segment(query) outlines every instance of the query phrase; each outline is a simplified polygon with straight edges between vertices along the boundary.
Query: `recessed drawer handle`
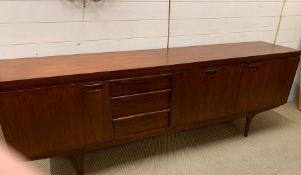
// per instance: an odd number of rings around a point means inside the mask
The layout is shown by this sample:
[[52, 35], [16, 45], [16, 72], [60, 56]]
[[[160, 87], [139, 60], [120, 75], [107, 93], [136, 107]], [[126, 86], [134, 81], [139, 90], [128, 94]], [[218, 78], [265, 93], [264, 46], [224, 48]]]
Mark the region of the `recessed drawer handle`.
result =
[[102, 91], [103, 87], [103, 84], [101, 83], [94, 83], [96, 84], [91, 84], [85, 85], [85, 91], [90, 93], [93, 92], [98, 92]]
[[129, 78], [114, 80], [112, 80], [112, 82], [124, 85], [131, 85], [147, 83], [155, 82], [162, 79], [170, 78], [171, 76], [171, 74], [162, 74], [160, 75], [156, 75], [140, 77]]
[[129, 85], [133, 85], [137, 84], [146, 83], [154, 81], [155, 81], [157, 80], [149, 79], [130, 79], [126, 80], [121, 80], [117, 82], [120, 84]]
[[154, 98], [155, 99], [161, 96], [159, 95], [154, 94], [154, 95], [151, 96], [145, 95], [129, 96], [120, 98], [119, 97], [115, 98], [111, 98], [113, 99], [117, 99], [121, 101], [127, 101], [140, 100], [144, 100], [148, 99], [149, 100]]
[[206, 75], [212, 76], [216, 76], [216, 75], [218, 71], [215, 69], [209, 69], [205, 71]]
[[253, 65], [249, 65], [249, 71], [253, 72], [259, 69], [260, 67], [260, 65], [258, 64], [251, 64]]
[[[139, 100], [143, 100], [146, 98], [144, 96], [140, 97], [139, 96], [137, 97], [128, 97], [122, 98], [118, 98], [119, 101], [126, 101]], [[114, 98], [113, 97], [113, 99], [114, 99]]]

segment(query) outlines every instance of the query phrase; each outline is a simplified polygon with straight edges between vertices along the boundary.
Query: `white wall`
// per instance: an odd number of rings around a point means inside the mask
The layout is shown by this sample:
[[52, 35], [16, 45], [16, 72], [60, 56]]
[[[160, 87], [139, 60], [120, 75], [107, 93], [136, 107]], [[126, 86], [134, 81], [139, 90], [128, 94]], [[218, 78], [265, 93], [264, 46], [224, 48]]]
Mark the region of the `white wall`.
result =
[[167, 44], [168, 18], [168, 0], [108, 0], [98, 3], [89, 0], [85, 10], [80, 0], [0, 0], [0, 59], [24, 57], [39, 56], [96, 52], [123, 50], [132, 50], [154, 48], [164, 48]]
[[[283, 18], [282, 18], [279, 32], [276, 43], [282, 45], [294, 48], [301, 49], [301, 0], [288, 0], [284, 7], [283, 14]], [[295, 78], [294, 84], [293, 84], [289, 99], [289, 101], [297, 101], [298, 99], [299, 92], [300, 86], [300, 72], [301, 64], [300, 62], [299, 67], [299, 68], [297, 72], [297, 76]]]
[[[89, 0], [86, 9], [82, 5], [82, 0], [0, 0], [0, 59], [5, 59], [25, 57], [69, 54], [126, 50], [134, 50], [156, 48], [166, 48], [168, 39], [168, 16], [169, 4], [168, 0], [103, 0], [97, 3]], [[259, 40], [272, 42], [276, 39], [275, 43], [300, 49], [301, 37], [301, 0], [287, 0], [286, 5], [283, 0], [171, 0], [170, 47], [192, 45], [250, 41]], [[289, 100], [296, 100], [298, 92], [298, 78], [296, 78]], [[277, 39], [276, 34], [282, 9], [283, 7], [283, 15]]]
[[217, 1], [213, 0], [209, 1], [201, 0], [184, 1], [174, 0], [171, 6], [171, 31], [170, 46], [184, 46], [194, 44], [208, 44], [247, 41], [261, 40], [269, 42], [273, 42], [277, 28], [279, 17], [281, 13], [282, 3], [281, 1], [267, 1], [249, 0], [231, 1], [221, 0]]

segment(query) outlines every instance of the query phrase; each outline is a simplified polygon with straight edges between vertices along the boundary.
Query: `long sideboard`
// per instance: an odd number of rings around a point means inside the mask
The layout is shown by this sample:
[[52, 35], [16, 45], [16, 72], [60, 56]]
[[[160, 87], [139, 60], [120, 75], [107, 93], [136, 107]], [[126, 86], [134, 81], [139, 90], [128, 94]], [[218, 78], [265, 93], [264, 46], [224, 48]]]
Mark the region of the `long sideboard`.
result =
[[247, 136], [252, 119], [257, 113], [274, 108], [287, 102], [288, 97], [299, 61], [300, 51], [285, 47], [262, 42], [239, 43], [184, 47], [164, 49], [88, 54], [34, 58], [4, 60], [0, 61], [0, 122], [6, 142], [14, 148], [32, 160], [59, 156], [67, 156], [71, 158], [79, 175], [84, 174], [84, 155], [89, 152], [106, 147], [164, 134], [232, 120], [244, 117], [246, 121], [244, 136]]

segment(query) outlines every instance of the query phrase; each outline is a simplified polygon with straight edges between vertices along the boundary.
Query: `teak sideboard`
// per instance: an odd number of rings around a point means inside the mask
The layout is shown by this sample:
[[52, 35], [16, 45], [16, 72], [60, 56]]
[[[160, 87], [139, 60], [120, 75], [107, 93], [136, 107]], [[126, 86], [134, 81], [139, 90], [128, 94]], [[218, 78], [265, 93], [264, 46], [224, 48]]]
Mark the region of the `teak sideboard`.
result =
[[233, 120], [242, 117], [246, 117], [245, 136], [247, 136], [251, 121], [255, 114], [270, 109], [286, 103], [294, 78], [299, 61], [300, 51], [263, 42], [247, 42], [239, 43], [149, 50], [77, 55], [5, 60], [0, 61], [0, 121], [5, 138], [8, 144], [31, 159], [38, 159], [59, 156], [67, 156], [72, 158], [78, 174], [84, 174], [83, 156], [88, 152], [102, 148], [162, 134]]

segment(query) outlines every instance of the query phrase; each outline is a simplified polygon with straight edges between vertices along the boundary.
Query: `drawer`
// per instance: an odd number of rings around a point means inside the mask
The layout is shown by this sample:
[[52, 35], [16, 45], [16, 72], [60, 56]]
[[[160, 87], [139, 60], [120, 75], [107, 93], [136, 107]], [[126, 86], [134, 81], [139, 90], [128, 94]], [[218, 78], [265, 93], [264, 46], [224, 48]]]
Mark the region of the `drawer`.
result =
[[172, 75], [170, 74], [165, 74], [161, 75], [157, 75], [151, 76], [139, 77], [123, 79], [111, 80], [110, 83], [111, 92], [111, 96], [115, 97], [118, 96], [134, 94], [148, 92], [153, 91], [157, 91], [171, 88]]
[[170, 108], [170, 106], [171, 90], [161, 90], [163, 91], [158, 91], [147, 93], [118, 97], [112, 97], [111, 99], [112, 113], [113, 118], [116, 118], [124, 116], [140, 114], [141, 113], [156, 111], [162, 110]]
[[128, 117], [116, 119], [113, 120], [114, 134], [115, 137], [117, 137], [129, 135], [143, 132], [162, 128], [168, 128], [169, 126], [170, 114], [169, 110], [165, 110], [165, 111], [156, 112], [140, 115]]

